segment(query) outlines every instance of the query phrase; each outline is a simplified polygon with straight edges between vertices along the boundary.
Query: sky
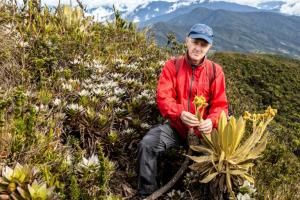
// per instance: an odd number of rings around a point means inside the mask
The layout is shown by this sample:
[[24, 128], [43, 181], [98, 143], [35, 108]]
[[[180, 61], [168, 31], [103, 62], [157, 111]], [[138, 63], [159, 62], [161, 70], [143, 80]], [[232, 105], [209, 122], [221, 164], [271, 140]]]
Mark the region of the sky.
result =
[[[138, 5], [145, 4], [151, 0], [81, 0], [82, 3], [88, 7], [93, 7], [103, 5], [110, 5], [110, 6], [114, 4], [117, 8], [122, 7], [120, 6], [125, 5], [130, 9], [128, 10], [132, 10]], [[281, 0], [286, 3], [282, 6], [281, 11], [283, 13], [294, 15], [299, 15], [300, 17], [300, 0]], [[221, 0], [223, 1], [241, 4], [243, 5], [256, 6], [260, 3], [271, 1], [276, 1], [274, 0]], [[41, 0], [43, 4], [52, 5], [57, 5], [59, 0]], [[62, 2], [60, 3], [70, 4], [71, 1], [73, 5], [76, 4], [76, 0], [60, 0]], [[179, 1], [177, 0], [164, 0], [170, 2]], [[194, 0], [184, 0], [186, 1], [190, 1], [192, 2]], [[219, 0], [209, 0], [212, 1], [221, 1]]]

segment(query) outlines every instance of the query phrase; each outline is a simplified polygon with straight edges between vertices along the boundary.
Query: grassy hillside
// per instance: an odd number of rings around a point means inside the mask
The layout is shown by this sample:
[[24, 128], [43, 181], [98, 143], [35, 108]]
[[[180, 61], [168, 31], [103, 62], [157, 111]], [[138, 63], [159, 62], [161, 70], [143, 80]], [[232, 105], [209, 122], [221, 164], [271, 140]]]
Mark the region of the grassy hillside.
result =
[[[155, 90], [158, 76], [163, 63], [170, 55], [168, 50], [159, 48], [152, 39], [147, 37], [145, 32], [138, 32], [132, 24], [121, 19], [116, 12], [115, 22], [104, 24], [95, 22], [90, 18], [82, 16], [80, 10], [63, 7], [52, 13], [46, 8], [40, 8], [36, 1], [30, 1], [27, 7], [18, 9], [12, 5], [0, 5], [0, 41], [3, 46], [0, 51], [0, 196], [6, 198], [30, 199], [28, 188], [44, 188], [43, 184], [47, 184], [47, 190], [38, 190], [47, 199], [110, 199], [133, 198], [136, 187], [136, 173], [135, 168], [137, 144], [150, 127], [162, 121], [155, 104]], [[271, 105], [280, 111], [269, 129], [271, 135], [269, 145], [262, 159], [256, 162], [257, 166], [253, 169], [257, 179], [258, 197], [273, 199], [296, 199], [299, 195], [299, 147], [299, 80], [300, 61], [274, 56], [225, 53], [211, 55], [215, 61], [223, 65], [227, 80], [228, 95], [234, 115], [240, 115], [244, 111], [260, 111]], [[196, 191], [200, 188], [187, 186], [182, 183], [175, 187], [187, 193], [189, 189]], [[168, 162], [175, 171], [179, 163], [171, 153]], [[11, 168], [15, 169], [14, 178], [10, 177]]]

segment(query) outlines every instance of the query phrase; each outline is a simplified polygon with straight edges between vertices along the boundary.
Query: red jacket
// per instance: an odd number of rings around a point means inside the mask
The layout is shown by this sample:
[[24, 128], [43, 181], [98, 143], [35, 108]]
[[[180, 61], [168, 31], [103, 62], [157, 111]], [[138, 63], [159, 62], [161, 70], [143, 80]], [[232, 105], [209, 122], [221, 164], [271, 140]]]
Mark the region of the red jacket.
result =
[[[168, 60], [162, 70], [157, 87], [157, 101], [158, 107], [163, 117], [168, 119], [172, 127], [175, 128], [181, 137], [185, 138], [189, 128], [181, 122], [180, 116], [182, 111], [188, 111], [195, 114], [195, 108], [193, 104], [194, 97], [202, 95], [205, 97], [209, 105], [204, 112], [203, 119], [209, 118], [213, 121], [213, 126], [217, 128], [218, 118], [223, 109], [228, 115], [228, 106], [225, 89], [225, 79], [223, 71], [220, 65], [215, 64], [215, 73], [214, 79], [210, 79], [213, 72], [212, 62], [205, 57], [203, 61], [199, 66], [192, 67], [189, 63], [187, 56], [176, 59], [182, 65], [178, 67], [178, 72], [176, 69], [174, 59]], [[200, 133], [197, 130], [196, 133]]]

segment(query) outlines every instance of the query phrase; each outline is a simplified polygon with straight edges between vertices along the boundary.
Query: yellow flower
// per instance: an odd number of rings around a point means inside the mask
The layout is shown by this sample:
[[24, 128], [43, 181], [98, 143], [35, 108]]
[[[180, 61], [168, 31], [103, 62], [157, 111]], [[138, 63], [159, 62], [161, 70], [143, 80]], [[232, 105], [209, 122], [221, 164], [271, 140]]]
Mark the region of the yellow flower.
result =
[[[195, 107], [196, 112], [195, 114], [197, 118], [201, 121], [202, 121], [202, 118], [204, 110], [205, 107], [208, 106], [208, 102], [207, 104], [206, 100], [204, 96], [195, 96], [193, 103]], [[200, 110], [202, 107], [203, 109], [200, 112]]]
[[277, 112], [277, 109], [270, 108], [272, 107], [270, 106], [269, 105], [265, 112], [266, 116], [271, 118], [275, 116]]
[[206, 107], [208, 105], [204, 96], [197, 96], [195, 97], [193, 102], [196, 107], [196, 108], [200, 109], [198, 108]]
[[251, 113], [250, 113], [247, 111], [245, 111], [243, 115], [243, 119], [245, 120], [249, 120], [251, 117]]
[[264, 115], [262, 114], [257, 114], [257, 120], [260, 120], [264, 118]]
[[252, 119], [254, 122], [258, 120], [258, 116], [255, 112], [252, 116]]

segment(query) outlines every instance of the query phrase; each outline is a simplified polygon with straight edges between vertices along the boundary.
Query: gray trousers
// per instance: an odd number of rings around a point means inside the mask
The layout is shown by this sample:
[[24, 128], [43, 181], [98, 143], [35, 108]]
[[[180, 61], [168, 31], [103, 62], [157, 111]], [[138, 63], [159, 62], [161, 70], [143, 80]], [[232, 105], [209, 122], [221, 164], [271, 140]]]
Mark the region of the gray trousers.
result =
[[138, 146], [138, 193], [141, 195], [148, 195], [154, 192], [158, 188], [157, 179], [157, 161], [159, 154], [173, 147], [176, 147], [184, 143], [180, 139], [179, 135], [172, 129], [168, 123], [161, 125], [159, 125], [149, 130], [147, 134], [143, 138], [140, 142]]

